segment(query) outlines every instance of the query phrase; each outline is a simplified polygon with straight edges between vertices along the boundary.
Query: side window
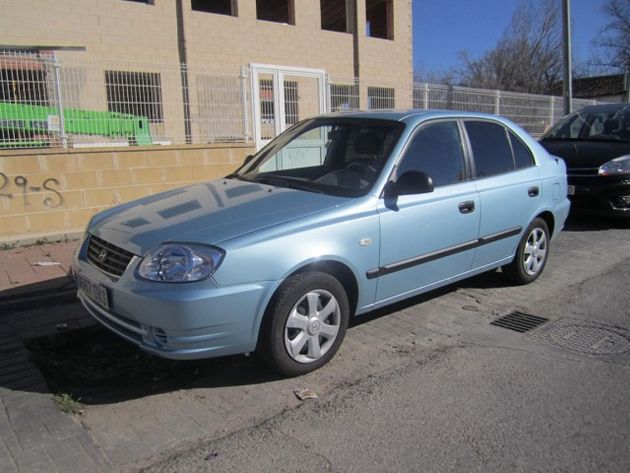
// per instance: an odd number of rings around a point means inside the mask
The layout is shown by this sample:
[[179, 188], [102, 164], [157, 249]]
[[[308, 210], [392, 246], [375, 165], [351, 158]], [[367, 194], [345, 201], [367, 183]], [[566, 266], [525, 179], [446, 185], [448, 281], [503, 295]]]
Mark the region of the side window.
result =
[[517, 169], [521, 169], [533, 166], [535, 164], [532, 153], [526, 145], [517, 137], [511, 132], [509, 132], [512, 148], [514, 155], [514, 159]]
[[514, 162], [511, 148], [506, 131], [504, 127], [495, 123], [485, 122], [467, 121], [465, 125], [470, 141], [475, 164], [477, 177], [486, 177], [504, 173], [514, 170]]
[[397, 175], [401, 176], [404, 172], [412, 170], [424, 172], [432, 178], [434, 186], [441, 186], [455, 183], [465, 179], [465, 173], [464, 156], [460, 134], [456, 122], [437, 122], [423, 126], [416, 132], [399, 165]]

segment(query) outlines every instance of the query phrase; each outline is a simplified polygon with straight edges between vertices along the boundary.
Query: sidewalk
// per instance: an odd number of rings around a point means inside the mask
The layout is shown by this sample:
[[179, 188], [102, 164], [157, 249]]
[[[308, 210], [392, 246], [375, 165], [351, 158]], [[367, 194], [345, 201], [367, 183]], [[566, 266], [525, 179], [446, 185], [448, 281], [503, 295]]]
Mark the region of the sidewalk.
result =
[[79, 240], [67, 242], [49, 243], [0, 250], [0, 378], [0, 471], [9, 473], [36, 472], [56, 473], [71, 472], [99, 473], [112, 470], [101, 451], [77, 418], [63, 413], [57, 405], [46, 381], [35, 364], [24, 342], [35, 337], [57, 333], [62, 328], [68, 330], [94, 324], [76, 303], [61, 311], [49, 310], [55, 305], [76, 300], [76, 288], [69, 274], [72, 256], [78, 244]]
[[31, 246], [0, 250], [0, 312], [29, 309], [45, 306], [52, 303], [68, 302], [74, 300], [76, 289], [72, 280], [69, 275], [72, 257], [75, 250], [79, 244], [78, 240], [65, 242], [37, 244]]

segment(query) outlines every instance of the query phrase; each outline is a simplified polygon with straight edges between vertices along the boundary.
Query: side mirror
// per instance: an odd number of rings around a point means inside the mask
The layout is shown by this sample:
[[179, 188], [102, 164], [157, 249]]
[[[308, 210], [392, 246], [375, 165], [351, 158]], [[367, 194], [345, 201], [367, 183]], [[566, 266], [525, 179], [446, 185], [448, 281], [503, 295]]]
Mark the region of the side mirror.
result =
[[401, 175], [393, 185], [393, 191], [397, 196], [406, 195], [413, 195], [434, 192], [434, 186], [431, 177], [425, 173], [420, 171], [407, 171]]
[[247, 155], [244, 160], [243, 165], [245, 165], [252, 161], [252, 160], [254, 157], [254, 155], [250, 155], [252, 154], [248, 155]]

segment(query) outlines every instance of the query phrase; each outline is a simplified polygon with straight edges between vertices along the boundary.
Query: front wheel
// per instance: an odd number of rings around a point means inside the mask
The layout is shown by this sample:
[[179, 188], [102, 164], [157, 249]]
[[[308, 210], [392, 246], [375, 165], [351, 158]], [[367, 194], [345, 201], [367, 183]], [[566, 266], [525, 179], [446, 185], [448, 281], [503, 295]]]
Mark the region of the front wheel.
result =
[[334, 356], [344, 338], [349, 319], [349, 305], [346, 293], [340, 282], [330, 274], [319, 272], [297, 273], [286, 280], [272, 299], [261, 328], [259, 351], [263, 358], [273, 369], [287, 376], [294, 376], [307, 373], [324, 365]]
[[532, 282], [539, 277], [543, 271], [547, 261], [549, 252], [549, 231], [546, 222], [541, 218], [535, 218], [525, 231], [519, 244], [517, 250], [514, 260], [508, 266], [504, 267], [504, 271], [512, 281], [518, 284], [527, 284]]

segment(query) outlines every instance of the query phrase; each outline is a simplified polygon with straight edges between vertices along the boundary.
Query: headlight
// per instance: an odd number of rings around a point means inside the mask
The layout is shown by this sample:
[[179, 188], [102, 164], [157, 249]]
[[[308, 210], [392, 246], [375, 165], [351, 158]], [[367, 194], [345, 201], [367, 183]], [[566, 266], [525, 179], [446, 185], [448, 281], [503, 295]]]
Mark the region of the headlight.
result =
[[138, 272], [141, 277], [152, 281], [171, 282], [189, 282], [198, 281], [208, 277], [216, 271], [224, 256], [224, 252], [218, 248], [210, 246], [184, 243], [172, 243], [162, 245], [145, 256], [140, 265]]
[[630, 173], [630, 155], [625, 155], [607, 162], [598, 168], [598, 175], [603, 176], [623, 174]]

